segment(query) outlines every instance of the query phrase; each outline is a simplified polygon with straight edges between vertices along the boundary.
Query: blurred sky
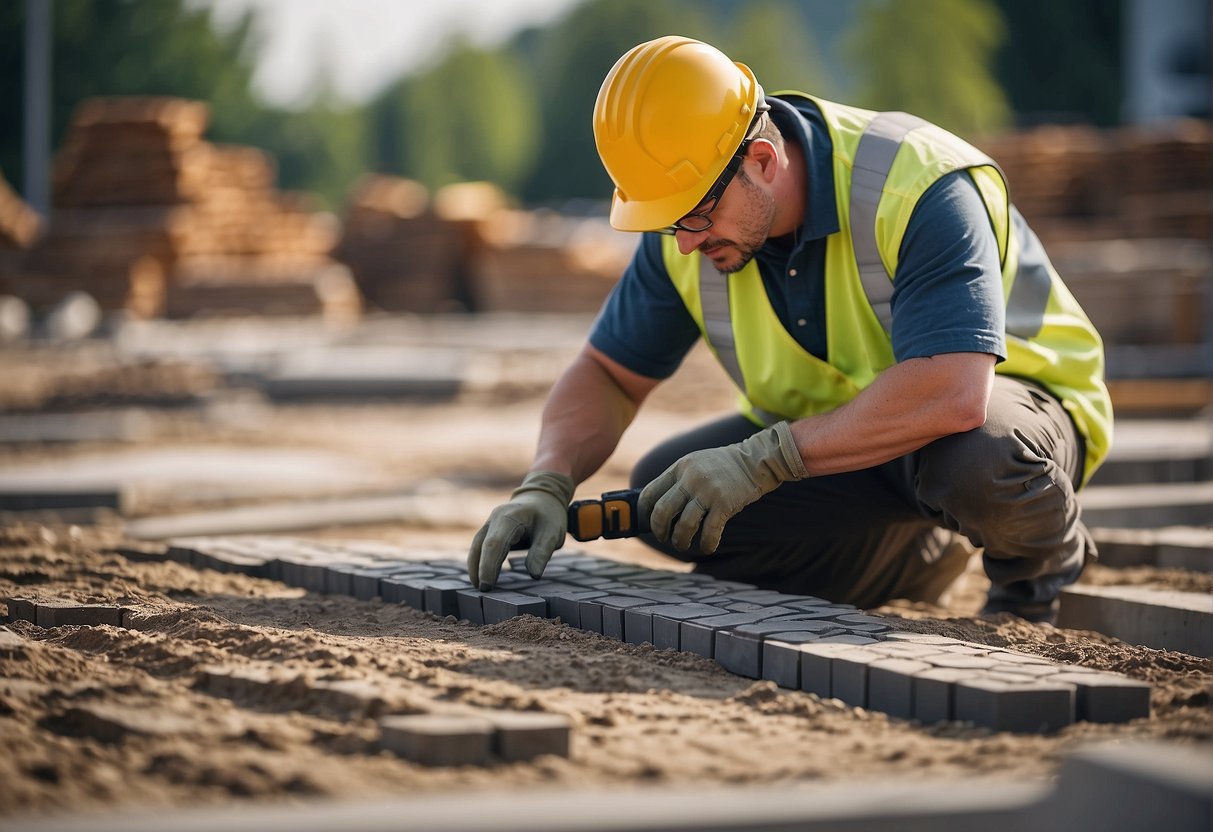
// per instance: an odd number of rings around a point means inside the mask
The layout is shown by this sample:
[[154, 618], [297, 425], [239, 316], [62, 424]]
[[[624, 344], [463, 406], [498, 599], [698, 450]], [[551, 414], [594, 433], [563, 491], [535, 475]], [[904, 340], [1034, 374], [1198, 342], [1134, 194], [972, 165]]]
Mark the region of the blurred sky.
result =
[[213, 8], [219, 25], [234, 23], [245, 10], [253, 9], [258, 15], [257, 33], [264, 39], [254, 81], [256, 89], [269, 103], [286, 107], [304, 102], [325, 67], [331, 74], [336, 92], [346, 99], [363, 101], [404, 70], [415, 68], [438, 56], [448, 39], [460, 33], [479, 45], [499, 43], [521, 28], [552, 22], [582, 0], [190, 0], [193, 6]]

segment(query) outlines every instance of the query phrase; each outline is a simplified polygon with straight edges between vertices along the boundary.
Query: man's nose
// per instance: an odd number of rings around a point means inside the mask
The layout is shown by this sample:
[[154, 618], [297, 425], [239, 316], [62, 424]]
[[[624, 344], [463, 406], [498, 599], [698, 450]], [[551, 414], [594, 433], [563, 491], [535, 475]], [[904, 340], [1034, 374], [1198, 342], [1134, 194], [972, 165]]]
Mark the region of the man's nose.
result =
[[689, 231], [680, 229], [675, 234], [681, 254], [687, 255], [696, 249], [708, 237], [708, 231]]

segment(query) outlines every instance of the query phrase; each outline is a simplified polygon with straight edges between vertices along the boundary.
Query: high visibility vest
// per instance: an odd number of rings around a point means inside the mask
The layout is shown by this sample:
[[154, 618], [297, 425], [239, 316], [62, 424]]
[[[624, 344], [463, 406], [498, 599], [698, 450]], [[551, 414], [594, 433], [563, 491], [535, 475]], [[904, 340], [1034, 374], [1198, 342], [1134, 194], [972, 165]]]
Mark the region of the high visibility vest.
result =
[[1107, 455], [1112, 436], [1112, 407], [1103, 378], [1103, 347], [1098, 333], [1054, 269], [1036, 237], [1011, 204], [1002, 171], [987, 155], [943, 129], [903, 113], [880, 113], [828, 102], [799, 93], [780, 93], [781, 97], [807, 97], [820, 108], [831, 135], [840, 230], [826, 239], [825, 285], [828, 362], [809, 353], [786, 331], [771, 305], [755, 261], [733, 275], [722, 275], [696, 251], [682, 256], [673, 237], [663, 239], [663, 258], [668, 274], [713, 352], [739, 388], [739, 409], [757, 425], [821, 414], [847, 403], [895, 361], [890, 335], [890, 301], [902, 238], [918, 200], [940, 177], [958, 170], [968, 170], [981, 195], [997, 237], [1006, 307], [1006, 360], [996, 365], [996, 373], [1032, 380], [1052, 392], [1062, 403], [1086, 441], [1084, 483]]

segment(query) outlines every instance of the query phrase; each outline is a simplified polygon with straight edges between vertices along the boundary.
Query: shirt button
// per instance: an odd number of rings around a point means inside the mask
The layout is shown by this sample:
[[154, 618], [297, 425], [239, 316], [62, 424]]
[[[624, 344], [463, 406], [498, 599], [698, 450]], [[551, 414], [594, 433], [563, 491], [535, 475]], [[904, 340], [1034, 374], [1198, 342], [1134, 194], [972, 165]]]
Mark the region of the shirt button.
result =
[[803, 326], [807, 323], [806, 319], [802, 318], [798, 319], [797, 323], [799, 326]]
[[794, 277], [797, 275], [797, 269], [793, 268], [791, 268], [788, 272], [789, 276]]

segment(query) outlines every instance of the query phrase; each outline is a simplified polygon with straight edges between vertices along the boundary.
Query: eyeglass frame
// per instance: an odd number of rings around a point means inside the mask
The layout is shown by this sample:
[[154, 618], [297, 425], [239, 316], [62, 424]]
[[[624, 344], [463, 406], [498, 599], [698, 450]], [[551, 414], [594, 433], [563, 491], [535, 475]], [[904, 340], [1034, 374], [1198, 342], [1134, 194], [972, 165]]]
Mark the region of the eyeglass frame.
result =
[[[735, 176], [744, 160], [748, 147], [757, 137], [748, 136], [758, 123], [760, 116], [770, 110], [770, 105], [764, 100], [760, 89], [759, 102], [753, 120], [747, 130], [747, 137], [742, 142], [724, 170], [699, 204], [711, 203], [709, 207], [702, 211], [689, 213], [671, 225], [656, 229], [656, 233], [672, 237], [679, 231], [686, 231], [692, 233], [700, 233], [712, 227], [713, 223], [709, 215], [717, 208], [724, 192]], [[685, 227], [682, 221], [694, 217], [700, 218], [706, 221], [706, 225], [697, 229]]]
[[[672, 237], [679, 231], [686, 231], [692, 233], [699, 233], [707, 230], [714, 225], [710, 215], [718, 206], [724, 192], [740, 169], [748, 148], [754, 139], [746, 138], [741, 144], [726, 167], [700, 204], [710, 204], [707, 208], [701, 211], [689, 213], [671, 225], [656, 229], [657, 233]], [[701, 228], [691, 228], [684, 225], [684, 221], [693, 218], [703, 219], [705, 223]]]

